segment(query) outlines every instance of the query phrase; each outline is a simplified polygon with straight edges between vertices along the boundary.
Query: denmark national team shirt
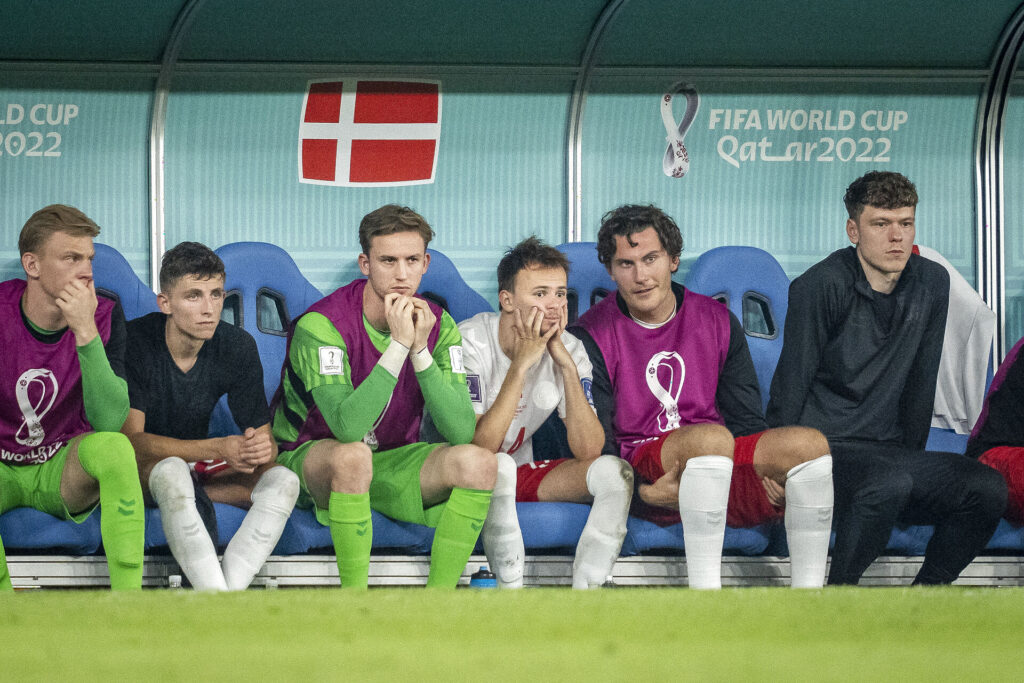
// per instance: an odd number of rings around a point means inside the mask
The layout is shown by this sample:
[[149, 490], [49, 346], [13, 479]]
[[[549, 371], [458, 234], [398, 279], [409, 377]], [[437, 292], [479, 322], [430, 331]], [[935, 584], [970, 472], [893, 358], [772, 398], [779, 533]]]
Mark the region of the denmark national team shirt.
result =
[[[512, 456], [519, 466], [533, 461], [532, 437], [556, 407], [560, 418], [566, 418], [565, 394], [562, 374], [548, 353], [544, 353], [540, 361], [528, 371], [513, 420], [500, 449]], [[512, 361], [502, 350], [499, 341], [499, 327], [500, 313], [484, 312], [460, 323], [458, 327], [463, 339], [463, 353], [467, 384], [474, 411], [478, 415], [483, 415], [493, 406]], [[569, 332], [563, 332], [560, 338], [574, 360], [586, 398], [593, 408], [591, 395], [592, 365], [581, 342]]]

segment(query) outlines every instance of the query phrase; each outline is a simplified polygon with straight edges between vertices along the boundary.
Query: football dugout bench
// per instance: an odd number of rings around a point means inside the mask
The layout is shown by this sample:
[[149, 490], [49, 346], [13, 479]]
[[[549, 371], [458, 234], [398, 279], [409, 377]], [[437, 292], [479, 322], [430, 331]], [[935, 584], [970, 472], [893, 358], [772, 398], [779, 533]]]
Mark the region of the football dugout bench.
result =
[[[217, 248], [227, 270], [225, 319], [248, 330], [256, 340], [264, 367], [268, 401], [277, 387], [289, 323], [321, 295], [303, 276], [287, 253], [275, 245], [247, 241]], [[687, 287], [720, 300], [737, 314], [746, 331], [766, 402], [768, 381], [781, 349], [789, 280], [771, 255], [752, 247], [722, 247], [703, 254], [687, 274]], [[23, 507], [0, 515], [0, 530], [14, 587], [88, 587], [110, 585], [100, 539], [99, 510], [79, 526]], [[530, 586], [570, 586], [573, 554], [590, 506], [568, 503], [517, 503], [527, 554], [525, 582]], [[318, 524], [310, 510], [295, 509], [270, 560], [254, 580], [253, 586], [337, 586], [338, 580], [329, 529]], [[612, 578], [617, 585], [686, 585], [686, 568], [681, 524], [664, 527], [631, 516], [625, 541]], [[788, 550], [782, 521], [747, 529], [727, 528], [724, 545], [723, 586], [786, 585], [789, 580]], [[415, 524], [398, 522], [374, 512], [370, 585], [424, 585], [433, 530]], [[987, 546], [988, 555], [977, 558], [963, 573], [958, 583], [976, 585], [1024, 585], [1024, 530], [1003, 520]], [[908, 585], [918, 569], [933, 527], [914, 526], [894, 528], [886, 551], [865, 574], [864, 585]], [[116, 250], [97, 243], [96, 288], [120, 301], [129, 319], [156, 309], [155, 298]], [[485, 299], [469, 287], [446, 256], [431, 249], [432, 263], [420, 290], [460, 320], [490, 308]], [[572, 263], [570, 302], [574, 317], [615, 289], [597, 260], [593, 242], [560, 245]], [[171, 576], [182, 574], [166, 546], [158, 509], [147, 509], [144, 586], [166, 587]], [[221, 551], [238, 528], [245, 513], [241, 509], [219, 503], [215, 505]], [[966, 437], [933, 428], [928, 448], [964, 452]], [[561, 422], [554, 418], [535, 436], [538, 453], [559, 448]], [[237, 431], [223, 399], [211, 422], [211, 435]], [[485, 560], [479, 545], [463, 576], [463, 584]]]

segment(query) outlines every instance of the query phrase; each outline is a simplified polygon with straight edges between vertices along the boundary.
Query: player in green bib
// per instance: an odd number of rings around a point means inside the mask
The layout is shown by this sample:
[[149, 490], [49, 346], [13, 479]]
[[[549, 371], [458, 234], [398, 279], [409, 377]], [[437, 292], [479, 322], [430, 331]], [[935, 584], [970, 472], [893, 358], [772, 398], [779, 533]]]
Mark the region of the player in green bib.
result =
[[[340, 579], [343, 587], [366, 588], [372, 539], [371, 508], [394, 519], [435, 527], [427, 586], [454, 587], [466, 566], [487, 514], [497, 466], [494, 453], [471, 444], [476, 422], [466, 386], [460, 335], [452, 318], [438, 306], [415, 295], [430, 259], [425, 250], [434, 233], [425, 220], [406, 206], [387, 205], [365, 216], [361, 222], [359, 266], [366, 279], [358, 279], [327, 296], [309, 308], [292, 327], [280, 387], [273, 403], [273, 432], [280, 445], [279, 461], [300, 476], [302, 491], [297, 505], [314, 508], [319, 521], [329, 527], [337, 556]], [[448, 443], [423, 443], [418, 439], [424, 409]]]

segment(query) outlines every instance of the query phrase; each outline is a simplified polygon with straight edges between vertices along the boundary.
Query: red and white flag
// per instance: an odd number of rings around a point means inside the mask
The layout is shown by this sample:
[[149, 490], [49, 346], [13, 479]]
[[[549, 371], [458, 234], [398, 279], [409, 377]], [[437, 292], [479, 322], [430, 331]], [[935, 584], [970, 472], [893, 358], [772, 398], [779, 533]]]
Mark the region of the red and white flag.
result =
[[299, 127], [298, 166], [300, 183], [361, 187], [429, 184], [434, 181], [439, 143], [441, 106], [440, 81], [426, 80], [383, 81], [352, 79], [309, 82]]

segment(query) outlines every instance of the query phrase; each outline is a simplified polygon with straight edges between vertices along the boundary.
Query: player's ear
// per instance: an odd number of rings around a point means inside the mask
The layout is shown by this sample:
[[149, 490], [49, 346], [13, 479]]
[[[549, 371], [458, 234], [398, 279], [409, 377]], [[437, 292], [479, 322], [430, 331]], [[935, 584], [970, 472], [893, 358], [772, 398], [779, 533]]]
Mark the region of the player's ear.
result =
[[159, 307], [160, 311], [166, 315], [170, 315], [171, 312], [169, 299], [166, 294], [161, 291], [161, 292], [156, 295], [158, 307]]
[[859, 241], [859, 227], [856, 221], [849, 217], [846, 223], [846, 232], [848, 237], [852, 244], [857, 245]]
[[676, 273], [679, 267], [680, 261], [679, 256], [674, 256], [671, 260], [671, 272]]
[[423, 272], [425, 274], [430, 264], [431, 256], [429, 251], [425, 251], [423, 261]]
[[369, 276], [369, 260], [368, 256], [364, 253], [360, 253], [358, 257], [358, 264], [359, 268], [363, 275]]
[[499, 299], [499, 304], [503, 312], [507, 313], [511, 313], [515, 310], [512, 304], [512, 293], [507, 290], [501, 290], [498, 295]]
[[31, 252], [27, 252], [21, 255], [21, 263], [28, 278], [37, 278], [40, 276], [39, 267], [39, 259], [37, 255]]

